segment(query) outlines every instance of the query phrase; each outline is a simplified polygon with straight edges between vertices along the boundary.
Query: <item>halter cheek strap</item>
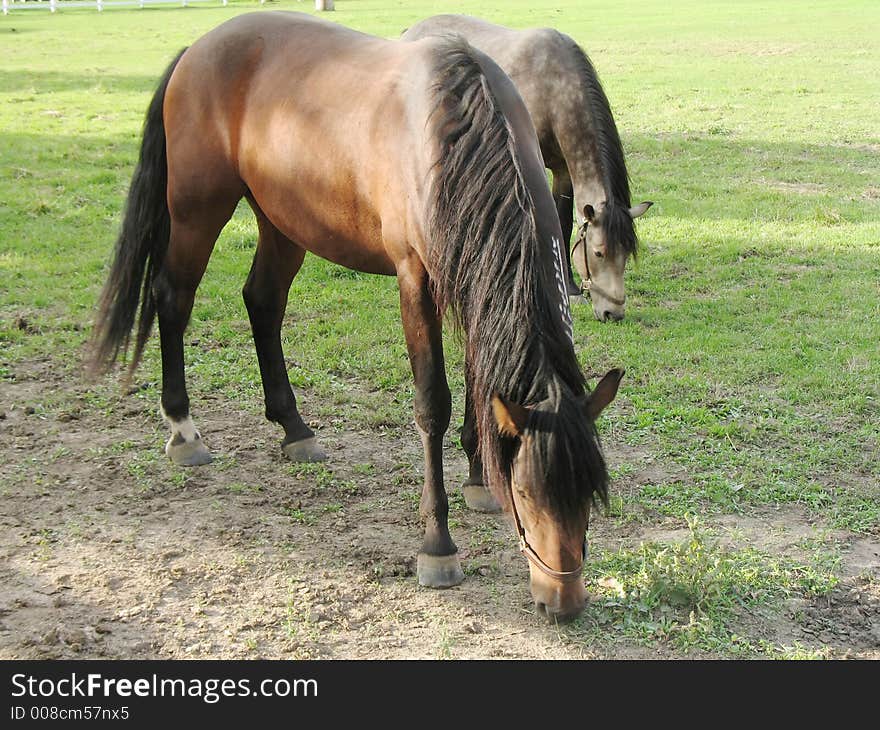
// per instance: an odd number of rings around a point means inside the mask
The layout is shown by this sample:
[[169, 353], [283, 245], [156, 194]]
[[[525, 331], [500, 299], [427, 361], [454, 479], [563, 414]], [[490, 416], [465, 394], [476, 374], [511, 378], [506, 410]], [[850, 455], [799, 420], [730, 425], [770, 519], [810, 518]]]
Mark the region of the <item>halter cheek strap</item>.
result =
[[510, 496], [511, 510], [515, 523], [515, 527], [519, 540], [520, 550], [531, 563], [542, 572], [550, 577], [565, 583], [574, 582], [580, 580], [588, 552], [586, 536], [582, 545], [582, 562], [576, 569], [569, 571], [558, 571], [550, 567], [529, 544], [516, 507], [512, 482], [510, 486]]
[[587, 280], [581, 288], [582, 294], [589, 294], [593, 291], [608, 301], [616, 305], [621, 307], [625, 305], [625, 298], [618, 298], [611, 295], [592, 281], [591, 274], [589, 267], [588, 254], [585, 243], [587, 230], [589, 222], [585, 221], [579, 229], [575, 244], [571, 251], [572, 260], [577, 247], [584, 243], [584, 260], [587, 276]]

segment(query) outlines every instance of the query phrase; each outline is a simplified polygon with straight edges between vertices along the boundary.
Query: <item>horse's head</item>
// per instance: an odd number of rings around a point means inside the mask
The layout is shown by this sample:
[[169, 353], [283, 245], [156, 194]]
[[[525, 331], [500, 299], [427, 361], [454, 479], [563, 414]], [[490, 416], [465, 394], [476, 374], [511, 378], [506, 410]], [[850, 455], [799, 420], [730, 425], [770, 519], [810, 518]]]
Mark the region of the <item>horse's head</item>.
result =
[[595, 317], [601, 321], [618, 321], [624, 319], [625, 307], [624, 273], [628, 257], [635, 252], [636, 240], [633, 221], [645, 213], [653, 203], [644, 202], [630, 208], [610, 207], [604, 204], [597, 209], [588, 204], [583, 207], [583, 219], [572, 253], [573, 262], [584, 284], [584, 288], [589, 290]]
[[582, 611], [587, 597], [582, 575], [583, 566], [587, 556], [586, 539], [591, 503], [597, 492], [604, 498], [607, 474], [594, 429], [594, 422], [599, 414], [615, 397], [623, 370], [612, 370], [604, 376], [593, 392], [585, 397], [527, 407], [509, 401], [496, 394], [491, 401], [498, 428], [510, 447], [510, 491], [507, 502], [520, 542], [520, 548], [529, 561], [531, 591], [537, 610], [548, 619], [562, 621], [573, 619]]

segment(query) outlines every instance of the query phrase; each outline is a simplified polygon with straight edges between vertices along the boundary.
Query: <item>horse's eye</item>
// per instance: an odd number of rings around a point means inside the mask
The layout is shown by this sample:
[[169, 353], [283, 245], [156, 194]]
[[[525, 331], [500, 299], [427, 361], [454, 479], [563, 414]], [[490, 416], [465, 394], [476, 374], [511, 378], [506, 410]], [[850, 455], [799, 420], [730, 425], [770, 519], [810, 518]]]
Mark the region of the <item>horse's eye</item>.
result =
[[596, 258], [602, 258], [604, 257], [604, 253], [600, 250], [594, 250], [594, 255], [595, 253]]

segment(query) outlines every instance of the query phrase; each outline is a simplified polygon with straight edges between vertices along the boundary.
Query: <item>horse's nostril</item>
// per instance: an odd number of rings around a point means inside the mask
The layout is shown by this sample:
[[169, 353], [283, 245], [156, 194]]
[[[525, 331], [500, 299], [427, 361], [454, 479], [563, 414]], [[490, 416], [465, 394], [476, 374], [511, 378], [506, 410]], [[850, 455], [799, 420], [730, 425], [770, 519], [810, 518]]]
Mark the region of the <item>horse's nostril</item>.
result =
[[565, 623], [569, 622], [575, 618], [581, 613], [582, 607], [580, 606], [567, 610], [549, 608], [544, 602], [535, 602], [535, 607], [538, 615], [552, 622], [561, 623]]
[[624, 314], [621, 312], [609, 311], [605, 311], [603, 317], [603, 321], [620, 321], [624, 318]]

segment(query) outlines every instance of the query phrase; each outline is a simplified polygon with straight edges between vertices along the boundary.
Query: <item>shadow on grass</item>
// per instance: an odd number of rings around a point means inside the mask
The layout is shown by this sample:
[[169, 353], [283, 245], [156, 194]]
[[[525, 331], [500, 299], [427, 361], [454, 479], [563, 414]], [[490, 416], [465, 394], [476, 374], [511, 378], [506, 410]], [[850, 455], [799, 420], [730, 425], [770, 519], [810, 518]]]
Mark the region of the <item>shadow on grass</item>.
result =
[[[756, 223], [803, 223], [825, 227], [876, 222], [880, 216], [880, 154], [867, 144], [855, 146], [779, 143], [719, 136], [645, 135], [624, 138], [634, 200], [651, 199], [659, 205], [639, 222], [639, 228], [649, 228], [660, 214], [697, 221], [735, 220]], [[122, 92], [152, 92], [158, 79], [151, 76], [131, 76], [78, 73], [15, 73], [0, 71], [0, 92], [59, 91], [88, 90], [97, 86]], [[39, 150], [42, 163], [51, 165], [54, 157], [63, 165], [66, 152], [76, 150], [80, 159], [88, 157], [81, 152], [91, 150], [98, 152], [108, 144], [131, 143], [132, 133], [101, 136], [74, 134], [69, 135], [15, 134], [0, 136], [0, 149], [8, 150], [2, 157], [14, 157], [17, 150]], [[132, 170], [136, 160], [137, 146], [130, 147]], [[27, 167], [24, 161], [11, 163]]]
[[0, 70], [0, 93], [53, 93], [89, 90], [99, 86], [105, 89], [129, 92], [149, 92], [156, 88], [160, 76], [107, 74], [96, 70], [90, 73], [82, 72], [75, 73], [51, 71], [31, 71], [27, 70], [7, 71]]

